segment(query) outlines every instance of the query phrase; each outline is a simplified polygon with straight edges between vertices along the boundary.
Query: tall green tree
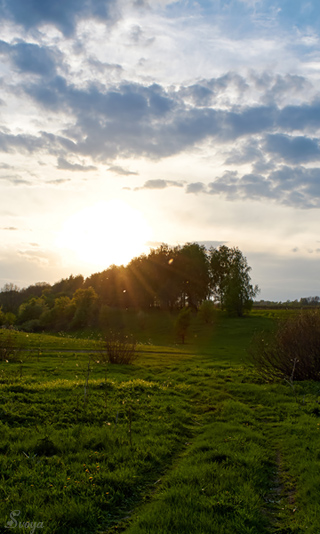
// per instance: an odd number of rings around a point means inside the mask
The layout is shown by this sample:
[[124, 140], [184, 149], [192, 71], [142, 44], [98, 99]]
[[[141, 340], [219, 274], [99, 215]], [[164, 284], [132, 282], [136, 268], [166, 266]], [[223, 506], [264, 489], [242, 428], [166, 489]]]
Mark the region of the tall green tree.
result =
[[162, 308], [169, 309], [173, 309], [175, 306], [180, 293], [179, 282], [179, 275], [178, 254], [179, 247], [170, 247], [166, 244], [162, 244], [156, 249], [151, 249], [148, 258], [150, 266], [150, 283], [154, 289], [155, 297], [155, 305]]
[[210, 290], [210, 264], [206, 248], [204, 246], [197, 243], [187, 243], [179, 251], [180, 268], [179, 270], [181, 287], [186, 299], [186, 303], [192, 308], [197, 309], [205, 299], [209, 296]]
[[65, 296], [59, 296], [54, 301], [54, 306], [42, 314], [40, 318], [40, 323], [44, 328], [58, 331], [62, 330], [65, 331], [70, 329], [71, 323], [75, 313], [76, 309], [75, 303], [69, 297]]
[[152, 265], [150, 261], [146, 255], [142, 254], [139, 257], [133, 258], [126, 268], [126, 289], [128, 299], [128, 303], [131, 307], [139, 309], [147, 309], [154, 306], [156, 289], [155, 289], [154, 285]]
[[210, 259], [212, 278], [212, 287], [214, 295], [220, 303], [222, 309], [224, 309], [231, 315], [241, 316], [252, 307], [254, 297], [258, 294], [259, 290], [258, 286], [252, 286], [250, 274], [251, 268], [248, 264], [247, 259], [237, 247], [229, 248], [224, 245], [220, 247], [210, 249]]
[[26, 299], [21, 295], [21, 291], [19, 287], [11, 283], [10, 284], [6, 283], [0, 291], [0, 305], [4, 312], [12, 312], [16, 314], [18, 311], [19, 307]]
[[95, 304], [97, 300], [97, 295], [95, 290], [91, 287], [85, 289], [81, 288], [77, 289], [74, 295], [70, 305], [74, 305], [75, 311], [71, 324], [71, 328], [81, 328], [93, 325], [94, 317], [96, 311]]
[[48, 310], [48, 308], [43, 298], [38, 298], [34, 297], [36, 298], [32, 298], [24, 303], [19, 307], [18, 321], [19, 325], [29, 321], [38, 320], [42, 314]]

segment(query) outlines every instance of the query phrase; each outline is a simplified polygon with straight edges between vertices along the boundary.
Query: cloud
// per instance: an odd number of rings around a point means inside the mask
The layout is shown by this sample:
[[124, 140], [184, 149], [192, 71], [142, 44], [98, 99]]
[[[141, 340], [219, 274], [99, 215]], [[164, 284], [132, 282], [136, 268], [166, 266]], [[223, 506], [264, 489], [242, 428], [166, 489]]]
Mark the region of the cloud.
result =
[[277, 155], [281, 160], [291, 163], [303, 163], [312, 161], [316, 161], [320, 159], [320, 148], [318, 139], [311, 139], [305, 136], [299, 136], [295, 137], [282, 134], [266, 135], [265, 148], [266, 152]]
[[241, 147], [237, 148], [232, 148], [229, 153], [228, 157], [225, 161], [225, 165], [239, 165], [247, 163], [251, 163], [257, 160], [261, 161], [263, 158], [263, 154], [260, 148], [257, 140], [251, 139], [245, 142]]
[[[267, 146], [270, 150], [274, 149], [272, 143], [272, 131], [282, 123], [286, 114], [286, 109], [279, 110], [275, 105], [232, 106], [226, 110], [217, 105], [213, 107], [192, 105], [188, 105], [188, 97], [181, 89], [178, 93], [173, 89], [165, 89], [157, 84], [147, 86], [136, 83], [124, 83], [104, 90], [94, 81], [84, 88], [79, 88], [57, 75], [51, 82], [49, 86], [43, 82], [25, 84], [24, 90], [39, 105], [57, 112], [63, 110], [73, 115], [76, 124], [69, 126], [68, 135], [74, 139], [83, 139], [73, 148], [80, 153], [96, 156], [103, 153], [107, 156], [126, 155], [134, 153], [151, 157], [163, 157], [178, 153], [209, 138], [216, 139], [220, 144], [254, 135], [263, 135], [269, 131]], [[315, 124], [309, 109], [303, 109], [300, 114], [300, 122], [304, 121], [305, 126]], [[259, 150], [253, 139], [246, 155], [241, 154], [242, 159], [257, 156]], [[228, 157], [236, 161], [237, 154]]]
[[149, 157], [164, 157], [178, 153], [210, 137], [218, 139], [223, 142], [246, 135], [260, 132], [273, 124], [274, 109], [264, 106], [226, 111], [218, 108], [189, 106], [174, 89], [165, 89], [158, 84], [144, 85], [136, 83], [123, 83], [103, 91], [98, 83], [89, 83], [87, 87], [78, 88], [59, 75], [51, 80], [50, 85], [40, 80], [36, 83], [26, 83], [24, 90], [38, 105], [56, 112], [64, 111], [74, 117], [75, 123], [69, 126], [67, 133], [70, 139], [80, 139], [76, 144], [69, 141], [69, 151], [73, 143], [73, 152], [100, 158], [121, 155], [127, 156], [131, 154], [145, 155]]
[[130, 37], [130, 38], [133, 44], [138, 45], [145, 44], [143, 45], [149, 46], [153, 43], [155, 39], [154, 37], [148, 38], [145, 37], [144, 32], [140, 25], [135, 25], [131, 28]]
[[52, 185], [61, 185], [67, 183], [71, 181], [71, 179], [56, 179], [54, 180], [49, 180], [45, 183], [47, 184]]
[[255, 106], [248, 106], [239, 110], [235, 109], [224, 113], [224, 122], [222, 130], [225, 140], [231, 140], [236, 139], [245, 135], [249, 135], [261, 133], [273, 128], [275, 126], [277, 118], [277, 110], [275, 106]]
[[190, 183], [187, 185], [186, 192], [188, 193], [192, 193], [196, 194], [200, 192], [204, 192], [205, 190], [206, 189], [204, 184], [200, 182], [196, 182], [194, 183]]
[[48, 265], [49, 263], [49, 256], [47, 252], [31, 249], [28, 249], [24, 250], [18, 250], [17, 253], [19, 256], [30, 262], [34, 262], [41, 265]]
[[[20, 89], [45, 113], [50, 112], [55, 119], [65, 118], [61, 130], [47, 128], [37, 133], [32, 132], [13, 133], [6, 129], [0, 132], [0, 151], [30, 154], [49, 154], [57, 157], [58, 169], [77, 172], [94, 171], [97, 166], [71, 162], [89, 157], [96, 163], [109, 163], [108, 170], [121, 176], [138, 175], [132, 171], [108, 162], [115, 158], [144, 157], [156, 160], [178, 154], [209, 142], [215, 148], [216, 157], [223, 159], [226, 166], [237, 166], [238, 174], [228, 170], [208, 185], [200, 181], [187, 184], [186, 193], [222, 195], [229, 199], [272, 199], [283, 204], [305, 207], [318, 205], [318, 187], [311, 171], [300, 165], [320, 161], [319, 141], [315, 128], [320, 118], [320, 102], [314, 98], [312, 102], [279, 107], [276, 100], [280, 94], [280, 100], [288, 87], [295, 95], [298, 87], [303, 87], [305, 80], [301, 77], [250, 74], [247, 79], [234, 73], [188, 85], [174, 86], [123, 81], [119, 83], [103, 84], [94, 79], [77, 84], [70, 78], [56, 75], [53, 66], [54, 54], [46, 72], [52, 76], [49, 83], [45, 77], [28, 77]], [[18, 52], [25, 72], [41, 72], [48, 51], [41, 52], [35, 48], [38, 60], [27, 61], [27, 49], [22, 47]], [[182, 182], [163, 180], [148, 180], [144, 185], [133, 189], [163, 189], [174, 186], [182, 188]], [[263, 97], [273, 91], [275, 101], [264, 104], [255, 97], [257, 92]], [[246, 165], [245, 172], [240, 172], [240, 165]], [[57, 185], [63, 183], [55, 180], [50, 184]], [[10, 45], [11, 56], [16, 45]], [[288, 179], [281, 179], [284, 171]], [[225, 93], [231, 94], [226, 100]]]
[[29, 181], [22, 178], [18, 175], [9, 175], [5, 176], [1, 176], [0, 179], [0, 180], [4, 180], [10, 182], [12, 185], [17, 186], [22, 185], [26, 185], [30, 186], [33, 185], [32, 182]]
[[316, 99], [309, 104], [303, 103], [299, 106], [295, 105], [288, 105], [282, 108], [279, 113], [278, 122], [279, 127], [290, 130], [302, 130], [306, 128], [315, 129], [317, 130], [319, 126], [320, 116], [320, 101]]
[[110, 171], [119, 175], [127, 176], [132, 175], [138, 175], [139, 173], [132, 171], [127, 170], [120, 166], [115, 165], [108, 167], [108, 171]]
[[55, 64], [60, 54], [56, 51], [54, 52], [43, 46], [39, 46], [38, 44], [22, 42], [12, 45], [0, 40], [0, 54], [6, 55], [10, 58], [13, 65], [21, 72], [29, 74], [34, 74], [44, 76], [54, 76], [56, 72], [56, 68]]
[[122, 73], [124, 69], [123, 68], [120, 64], [116, 64], [104, 62], [101, 61], [91, 57], [87, 58], [87, 62], [89, 66], [94, 68], [95, 69], [99, 72], [103, 73], [106, 71], [113, 72]]
[[2, 227], [1, 230], [10, 231], [16, 231], [19, 229], [16, 227]]
[[[312, 90], [312, 84], [305, 78], [303, 76], [288, 74], [281, 75], [277, 74], [272, 76], [268, 73], [263, 73], [265, 74], [257, 78], [253, 73], [253, 79], [254, 77], [258, 87], [264, 87], [265, 91], [263, 95], [262, 100], [268, 105], [272, 105], [275, 101], [279, 103], [286, 102], [288, 101], [288, 96], [292, 96], [298, 98], [304, 93], [309, 90]], [[290, 119], [289, 115], [286, 111], [283, 115], [282, 120]], [[299, 106], [291, 106], [293, 111]]]
[[[59, 75], [53, 76], [48, 84], [46, 79], [28, 80], [20, 89], [46, 112], [51, 111], [59, 116], [64, 112], [70, 123], [60, 134], [43, 131], [37, 136], [25, 133], [13, 135], [9, 132], [0, 133], [0, 150], [7, 151], [14, 149], [32, 151], [45, 149], [50, 153], [65, 159], [67, 155], [88, 156], [103, 162], [116, 157], [144, 156], [157, 159], [177, 154], [212, 139], [218, 147], [227, 146], [230, 141], [243, 142], [227, 154], [226, 163], [236, 165], [264, 160], [263, 150], [267, 150], [272, 155], [276, 154], [279, 160], [294, 162], [312, 161], [318, 157], [317, 139], [303, 135], [293, 138], [280, 130], [287, 127], [292, 107], [279, 109], [276, 105], [243, 105], [220, 102], [211, 103], [208, 94], [217, 94], [225, 88], [240, 87], [242, 92], [249, 91], [243, 77], [230, 73], [224, 77], [209, 80], [202, 97], [190, 98], [200, 86], [171, 87], [165, 88], [158, 84], [145, 85], [141, 83], [124, 82], [106, 87], [94, 80], [78, 86]], [[316, 102], [312, 105], [296, 107], [291, 123], [297, 127], [313, 128], [316, 123], [314, 116], [320, 115], [320, 105]]]
[[150, 180], [146, 181], [144, 185], [140, 187], [135, 188], [135, 192], [136, 191], [144, 189], [157, 189], [157, 190], [161, 189], [165, 189], [169, 187], [183, 187], [183, 186], [182, 182], [159, 179], [153, 179], [155, 180]]
[[86, 172], [90, 171], [97, 170], [97, 167], [88, 165], [78, 164], [72, 164], [62, 157], [58, 157], [58, 163], [57, 168], [61, 170], [65, 170], [81, 172]]
[[177, 94], [181, 99], [197, 107], [209, 107], [218, 103], [220, 98], [222, 97], [227, 101], [229, 97], [237, 95], [238, 98], [242, 98], [249, 88], [247, 81], [242, 76], [235, 72], [229, 72], [217, 78], [206, 79], [202, 79], [195, 83], [188, 86], [181, 86]]
[[[119, 3], [124, 13], [133, 5], [135, 13], [128, 19], [136, 26], [146, 28], [146, 18], [138, 17], [141, 11], [153, 14], [156, 7], [157, 14], [161, 13], [160, 24], [167, 15], [172, 16], [177, 15], [179, 8], [183, 10], [183, 22], [188, 23], [195, 30], [201, 16], [210, 30], [210, 25], [214, 26], [214, 31], [211, 31], [214, 47], [214, 34], [218, 34], [217, 41], [220, 37], [218, 31], [220, 21], [224, 31], [222, 32], [221, 47], [230, 45], [230, 34], [226, 34], [226, 26], [236, 30], [237, 45], [240, 49], [239, 34], [243, 37], [246, 32], [251, 34], [259, 30], [261, 35], [265, 21], [270, 19], [271, 25], [278, 18], [277, 14], [282, 6], [270, 6], [275, 3], [271, 1], [247, 2], [243, 1], [205, 2], [196, 3], [187, 2], [182, 9], [182, 3], [176, 3], [176, 9], [170, 15], [162, 10], [165, 4], [170, 3], [157, 0], [145, 1], [133, 1], [129, 0], [118, 2], [114, 0], [68, 0], [64, 2], [57, 0], [50, 4], [49, 0], [1, 0], [1, 15], [6, 16], [28, 28], [39, 28], [43, 24], [52, 24], [68, 34], [78, 35], [75, 31], [78, 21], [84, 20], [90, 26], [92, 17], [104, 22], [112, 20], [119, 15]], [[181, 21], [177, 19], [178, 29], [171, 22], [172, 26], [179, 34]], [[199, 43], [202, 47], [205, 42], [205, 37]], [[272, 29], [276, 33], [276, 24]], [[162, 32], [162, 26], [158, 32]], [[129, 28], [133, 27], [131, 22]], [[268, 39], [272, 40], [270, 34]], [[235, 53], [233, 48], [231, 54]]]
[[251, 173], [241, 175], [236, 171], [226, 171], [222, 176], [218, 177], [207, 185], [203, 183], [197, 183], [197, 187], [194, 192], [189, 186], [194, 184], [189, 184], [186, 189], [186, 192], [193, 193], [201, 192], [211, 195], [219, 195], [231, 201], [238, 200], [267, 200], [277, 202], [289, 206], [306, 209], [316, 208], [320, 208], [320, 168], [307, 168], [303, 167], [295, 168], [283, 166], [278, 169], [271, 172], [266, 176]]
[[14, 135], [6, 131], [2, 133], [0, 130], [0, 151], [5, 152], [12, 152], [16, 150], [26, 153], [32, 153], [40, 150], [47, 147], [50, 151], [50, 146], [48, 142], [48, 137], [41, 135], [37, 136], [29, 134], [20, 134]]
[[252, 172], [256, 174], [266, 174], [271, 171], [276, 167], [276, 163], [273, 159], [267, 160], [262, 154], [262, 156], [259, 160], [255, 161], [252, 165]]
[[38, 28], [46, 24], [53, 25], [63, 33], [66, 37], [70, 37], [74, 32], [77, 22], [82, 19], [94, 18], [103, 21], [109, 21], [116, 16], [114, 8], [115, 4], [114, 0], [58, 0], [54, 1], [48, 0], [11, 0], [2, 0], [0, 7], [0, 15], [2, 19], [7, 18], [22, 26], [26, 30]]

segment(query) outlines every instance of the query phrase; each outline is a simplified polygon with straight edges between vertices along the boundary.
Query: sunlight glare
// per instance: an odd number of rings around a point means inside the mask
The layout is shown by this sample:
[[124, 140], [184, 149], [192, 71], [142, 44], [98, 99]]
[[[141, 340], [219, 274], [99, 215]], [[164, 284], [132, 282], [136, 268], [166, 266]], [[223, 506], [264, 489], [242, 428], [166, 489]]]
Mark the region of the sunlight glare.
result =
[[151, 238], [151, 229], [140, 212], [121, 200], [115, 199], [107, 202], [101, 202], [80, 211], [67, 219], [58, 237], [58, 245], [63, 248], [75, 253], [80, 261], [91, 264], [103, 270], [112, 264], [126, 264], [134, 257], [149, 251], [146, 242]]

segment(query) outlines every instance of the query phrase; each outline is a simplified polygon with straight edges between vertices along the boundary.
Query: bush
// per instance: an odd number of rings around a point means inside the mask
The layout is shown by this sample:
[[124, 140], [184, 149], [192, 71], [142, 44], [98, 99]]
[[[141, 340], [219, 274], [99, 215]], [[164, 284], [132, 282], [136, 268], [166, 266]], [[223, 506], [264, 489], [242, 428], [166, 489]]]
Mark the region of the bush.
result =
[[14, 332], [3, 328], [0, 332], [0, 361], [16, 361], [21, 350], [21, 348], [17, 342]]
[[7, 327], [9, 326], [13, 326], [16, 322], [16, 318], [15, 314], [11, 312], [7, 312], [4, 317], [4, 323]]
[[107, 362], [111, 364], [131, 364], [137, 357], [136, 347], [137, 343], [133, 338], [125, 335], [121, 333], [110, 332], [106, 337], [105, 343], [105, 347]]
[[20, 330], [27, 332], [33, 333], [34, 332], [39, 332], [42, 330], [42, 326], [39, 319], [32, 319], [30, 320], [25, 322], [20, 326]]
[[297, 315], [288, 318], [278, 324], [278, 327], [273, 334], [261, 335], [261, 334], [254, 339], [249, 349], [249, 353], [254, 364], [260, 375], [269, 380], [279, 379], [294, 380], [320, 380], [320, 311], [304, 311]]
[[213, 302], [209, 300], [204, 300], [201, 305], [199, 309], [199, 316], [201, 320], [202, 321], [207, 324], [211, 324], [214, 323], [216, 316], [217, 311]]

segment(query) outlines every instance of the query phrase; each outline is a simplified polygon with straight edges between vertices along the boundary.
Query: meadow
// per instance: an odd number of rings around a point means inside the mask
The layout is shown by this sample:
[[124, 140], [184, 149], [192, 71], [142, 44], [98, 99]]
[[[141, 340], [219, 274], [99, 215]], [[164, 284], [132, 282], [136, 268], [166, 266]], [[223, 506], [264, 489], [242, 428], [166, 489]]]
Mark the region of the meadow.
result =
[[205, 325], [195, 316], [184, 345], [175, 340], [172, 315], [155, 311], [151, 314], [121, 314], [121, 327], [139, 338], [138, 357], [132, 365], [108, 365], [103, 362], [103, 344], [100, 335], [88, 331], [74, 337], [16, 333], [17, 340], [26, 350], [19, 354], [19, 361], [0, 361], [0, 532], [39, 532], [47, 534], [108, 534], [119, 532], [130, 534], [211, 534], [320, 533], [320, 388], [318, 382], [302, 382], [291, 385], [285, 382], [267, 383], [260, 378], [249, 360], [247, 349], [255, 333], [274, 328], [275, 311], [255, 311], [248, 318], [236, 319], [218, 314], [213, 324]]

